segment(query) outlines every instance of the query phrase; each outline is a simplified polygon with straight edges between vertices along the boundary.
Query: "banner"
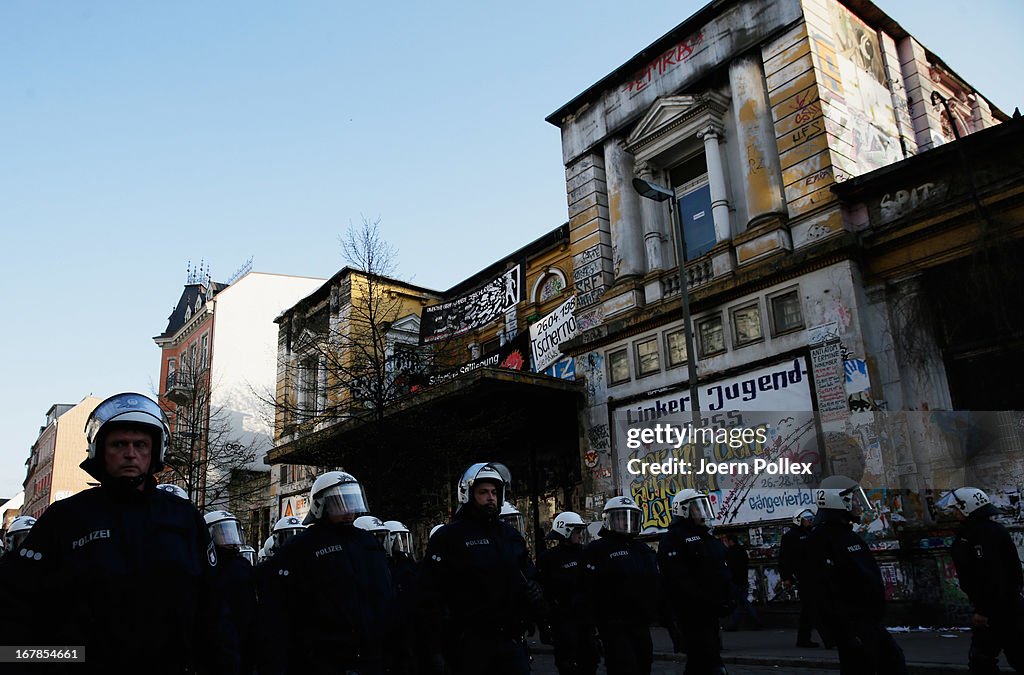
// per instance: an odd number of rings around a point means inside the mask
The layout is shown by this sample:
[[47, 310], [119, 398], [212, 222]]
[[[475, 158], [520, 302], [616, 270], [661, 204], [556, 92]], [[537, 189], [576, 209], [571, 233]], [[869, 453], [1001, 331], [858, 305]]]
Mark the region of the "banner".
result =
[[461, 366], [440, 371], [428, 376], [428, 385], [433, 385], [441, 383], [483, 367], [500, 368], [514, 370], [529, 370], [529, 335], [527, 331], [522, 331], [514, 338], [503, 345], [496, 351], [479, 359], [466, 363]]
[[420, 321], [420, 344], [430, 343], [460, 335], [485, 326], [499, 319], [511, 308], [515, 307], [523, 298], [525, 263], [519, 263], [483, 286], [469, 293], [452, 300], [423, 308]]
[[614, 437], [620, 493], [634, 498], [643, 511], [643, 528], [665, 529], [672, 518], [669, 509], [672, 496], [685, 487], [711, 491], [721, 524], [738, 524], [792, 517], [792, 511], [807, 502], [812, 484], [821, 476], [821, 461], [806, 358], [797, 358], [724, 380], [701, 385], [701, 410], [698, 425], [692, 423], [689, 391], [678, 390], [613, 409]]
[[542, 372], [549, 366], [563, 357], [559, 349], [560, 344], [578, 335], [579, 331], [575, 317], [576, 298], [574, 294], [553, 311], [529, 326], [531, 346], [534, 362], [534, 367], [537, 372]]

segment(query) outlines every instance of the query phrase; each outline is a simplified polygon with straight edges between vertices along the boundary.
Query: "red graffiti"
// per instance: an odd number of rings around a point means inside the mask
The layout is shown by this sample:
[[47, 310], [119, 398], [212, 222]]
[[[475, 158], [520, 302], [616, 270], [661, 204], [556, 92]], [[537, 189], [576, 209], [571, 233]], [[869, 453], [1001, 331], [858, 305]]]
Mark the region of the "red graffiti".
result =
[[795, 97], [795, 101], [791, 105], [792, 109], [796, 112], [795, 120], [796, 124], [803, 124], [809, 121], [816, 116], [821, 114], [821, 106], [819, 100], [807, 101], [813, 95], [813, 91], [808, 91]]
[[656, 77], [660, 77], [673, 67], [687, 60], [695, 53], [696, 49], [704, 41], [702, 32], [681, 42], [652, 61], [643, 69], [624, 87], [623, 91], [631, 94], [645, 89]]

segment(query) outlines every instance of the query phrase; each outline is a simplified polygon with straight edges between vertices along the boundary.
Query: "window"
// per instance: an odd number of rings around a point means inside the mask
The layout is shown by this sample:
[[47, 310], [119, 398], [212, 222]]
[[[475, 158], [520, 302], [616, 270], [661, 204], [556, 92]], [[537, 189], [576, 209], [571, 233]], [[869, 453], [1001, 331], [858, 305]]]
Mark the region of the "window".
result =
[[704, 357], [726, 351], [722, 319], [720, 315], [712, 316], [698, 321], [698, 334], [700, 345], [700, 355]]
[[636, 351], [638, 376], [643, 376], [658, 372], [660, 371], [660, 358], [658, 350], [658, 342], [656, 337], [651, 337], [636, 343]]
[[608, 353], [607, 357], [608, 363], [609, 379], [612, 384], [628, 381], [630, 377], [628, 355], [626, 348]]
[[203, 335], [201, 339], [200, 358], [200, 362], [202, 369], [207, 365], [209, 356], [208, 349], [208, 345], [209, 333]]
[[803, 328], [803, 322], [800, 299], [798, 289], [792, 289], [769, 297], [773, 334], [778, 335]]
[[675, 367], [684, 364], [687, 360], [687, 351], [685, 330], [679, 330], [665, 334], [667, 359], [669, 368]]
[[670, 171], [670, 179], [675, 188], [679, 222], [683, 228], [686, 260], [693, 260], [708, 252], [717, 242], [716, 240], [706, 160], [705, 154], [701, 153], [682, 163]]
[[758, 304], [754, 303], [731, 311], [732, 325], [735, 346], [741, 346], [760, 341], [763, 337], [763, 332]]
[[491, 354], [499, 350], [500, 346], [500, 338], [496, 337], [483, 343], [482, 348], [482, 356], [486, 356]]
[[542, 303], [551, 298], [561, 293], [564, 288], [564, 284], [560, 276], [553, 274], [549, 274], [543, 281], [540, 287], [538, 297], [538, 302]]

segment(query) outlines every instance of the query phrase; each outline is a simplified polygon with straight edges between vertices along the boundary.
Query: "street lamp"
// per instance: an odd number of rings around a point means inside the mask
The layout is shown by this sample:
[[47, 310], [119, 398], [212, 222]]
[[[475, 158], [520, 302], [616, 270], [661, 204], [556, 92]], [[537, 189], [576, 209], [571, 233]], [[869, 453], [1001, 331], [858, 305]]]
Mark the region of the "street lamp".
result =
[[[685, 241], [682, 223], [679, 223], [676, 240], [679, 280], [687, 357], [688, 388], [691, 400], [693, 424], [695, 428], [699, 426], [699, 415], [700, 407], [695, 352], [689, 303], [688, 286], [685, 265]], [[632, 182], [634, 189], [643, 197], [658, 202], [669, 201], [670, 221], [676, 227], [675, 207], [674, 209], [675, 196], [673, 191], [661, 185], [639, 178], [634, 178]]]

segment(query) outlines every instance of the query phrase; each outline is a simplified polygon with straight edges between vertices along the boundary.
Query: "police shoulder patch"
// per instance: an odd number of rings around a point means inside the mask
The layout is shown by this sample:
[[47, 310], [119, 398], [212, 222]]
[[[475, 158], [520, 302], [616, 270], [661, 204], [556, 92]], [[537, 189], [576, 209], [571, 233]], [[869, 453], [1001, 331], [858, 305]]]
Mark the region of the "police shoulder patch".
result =
[[208, 561], [211, 566], [217, 566], [217, 557], [215, 544], [211, 540], [208, 545], [207, 552], [207, 557]]

